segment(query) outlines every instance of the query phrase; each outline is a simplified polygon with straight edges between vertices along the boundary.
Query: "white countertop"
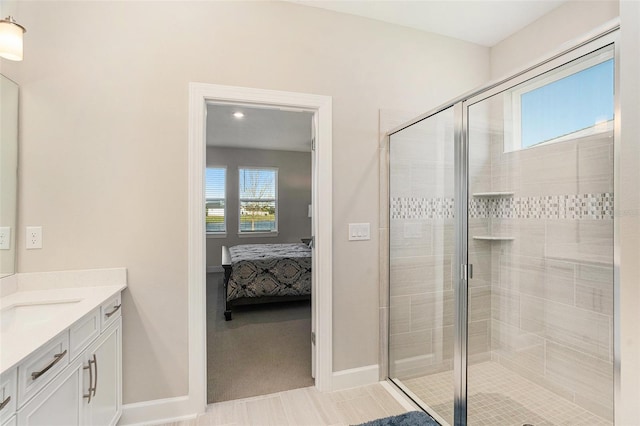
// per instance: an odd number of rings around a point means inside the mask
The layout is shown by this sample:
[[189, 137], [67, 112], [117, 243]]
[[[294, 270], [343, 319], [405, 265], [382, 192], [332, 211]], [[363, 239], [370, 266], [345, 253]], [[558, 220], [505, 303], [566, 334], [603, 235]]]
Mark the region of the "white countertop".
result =
[[122, 282], [114, 285], [87, 285], [63, 288], [49, 288], [38, 290], [17, 291], [2, 297], [0, 301], [0, 312], [4, 317], [4, 321], [0, 325], [0, 375], [15, 366], [30, 354], [68, 328], [78, 320], [99, 306], [108, 299], [126, 288], [126, 283]]

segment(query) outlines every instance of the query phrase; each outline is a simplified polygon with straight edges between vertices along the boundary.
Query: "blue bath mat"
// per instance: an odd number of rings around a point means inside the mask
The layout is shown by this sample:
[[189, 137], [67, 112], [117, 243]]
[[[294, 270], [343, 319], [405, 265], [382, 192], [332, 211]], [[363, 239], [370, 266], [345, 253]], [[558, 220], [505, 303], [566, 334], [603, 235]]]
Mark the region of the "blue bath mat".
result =
[[421, 411], [412, 411], [404, 414], [378, 419], [364, 423], [358, 426], [440, 426], [437, 422], [427, 414]]

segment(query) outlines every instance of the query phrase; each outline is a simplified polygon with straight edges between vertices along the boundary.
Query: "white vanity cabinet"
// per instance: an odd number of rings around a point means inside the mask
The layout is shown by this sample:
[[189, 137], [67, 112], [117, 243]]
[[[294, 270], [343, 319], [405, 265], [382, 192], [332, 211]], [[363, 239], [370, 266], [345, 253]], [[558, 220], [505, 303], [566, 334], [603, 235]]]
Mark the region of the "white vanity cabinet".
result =
[[[77, 425], [100, 426], [115, 425], [122, 414], [122, 321], [120, 309], [120, 293], [113, 297], [81, 318], [50, 342], [38, 349], [17, 366], [17, 403], [14, 408], [16, 415], [4, 420], [11, 412], [3, 413], [1, 426], [73, 426]], [[10, 376], [5, 374], [3, 382], [11, 389]]]
[[14, 415], [10, 417], [6, 422], [2, 423], [2, 426], [17, 426], [17, 422], [16, 415]]
[[[101, 334], [97, 341], [86, 350], [84, 356], [85, 369], [89, 368], [84, 376], [84, 390], [90, 391], [84, 394], [83, 409], [85, 415], [83, 424], [91, 426], [114, 425], [118, 420], [122, 411], [122, 380], [121, 367], [122, 351], [121, 318], [117, 318], [113, 324]], [[87, 396], [90, 392], [91, 397]]]
[[17, 419], [17, 425], [65, 426], [82, 425], [82, 383], [83, 369], [82, 360], [78, 359], [74, 361], [57, 376], [45, 385], [43, 389], [18, 410]]
[[17, 369], [13, 368], [4, 374], [0, 375], [0, 425], [4, 426], [15, 425], [16, 420], [15, 416], [17, 396]]

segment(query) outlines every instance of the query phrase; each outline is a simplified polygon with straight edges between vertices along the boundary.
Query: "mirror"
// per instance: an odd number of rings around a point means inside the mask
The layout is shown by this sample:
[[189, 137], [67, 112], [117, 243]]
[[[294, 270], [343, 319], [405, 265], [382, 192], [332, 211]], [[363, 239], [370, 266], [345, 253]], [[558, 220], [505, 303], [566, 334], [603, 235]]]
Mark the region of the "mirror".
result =
[[18, 143], [18, 85], [0, 73], [0, 278], [10, 275], [15, 273], [16, 257], [16, 243], [17, 195], [17, 165]]

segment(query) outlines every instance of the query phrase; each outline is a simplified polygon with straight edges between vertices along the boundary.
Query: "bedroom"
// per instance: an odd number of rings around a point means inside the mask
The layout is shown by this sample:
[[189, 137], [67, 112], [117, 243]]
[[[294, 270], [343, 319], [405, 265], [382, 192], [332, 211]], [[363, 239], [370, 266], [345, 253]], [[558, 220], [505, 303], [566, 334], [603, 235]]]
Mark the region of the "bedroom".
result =
[[311, 370], [311, 250], [307, 244], [312, 234], [310, 207], [312, 190], [311, 159], [312, 113], [271, 108], [260, 108], [229, 104], [208, 104], [207, 109], [206, 195], [207, 329], [207, 390], [209, 402], [218, 402], [314, 385]]

